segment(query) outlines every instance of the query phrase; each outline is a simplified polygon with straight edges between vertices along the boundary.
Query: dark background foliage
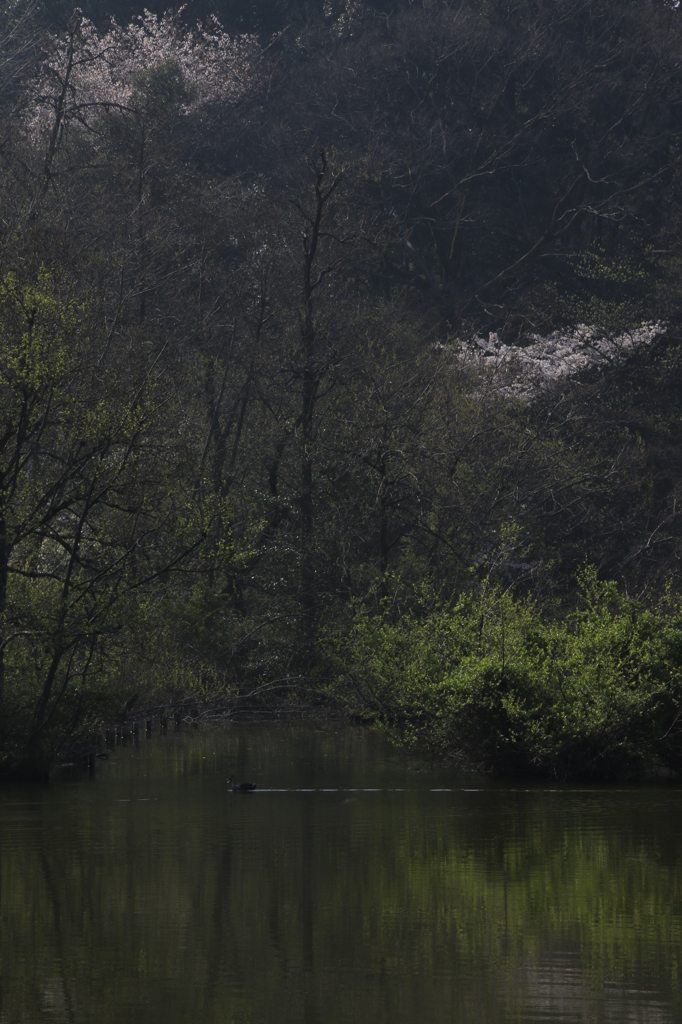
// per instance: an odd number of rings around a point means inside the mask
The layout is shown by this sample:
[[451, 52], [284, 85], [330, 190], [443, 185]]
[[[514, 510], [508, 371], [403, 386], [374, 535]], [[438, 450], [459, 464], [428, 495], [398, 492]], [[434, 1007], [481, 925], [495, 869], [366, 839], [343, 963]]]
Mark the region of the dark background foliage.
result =
[[[556, 620], [576, 605], [575, 575], [586, 562], [644, 604], [680, 582], [680, 350], [682, 31], [678, 7], [663, 0], [501, 0], [354, 2], [189, 3], [178, 16], [177, 31], [215, 13], [230, 34], [255, 33], [258, 48], [237, 94], [198, 102], [183, 65], [171, 58], [138, 74], [126, 102], [95, 101], [54, 56], [59, 45], [79, 63], [88, 44], [84, 14], [103, 32], [142, 13], [140, 5], [93, 0], [76, 13], [60, 0], [17, 4], [2, 15], [0, 62], [2, 81], [0, 277], [9, 286], [4, 350], [11, 365], [35, 322], [21, 296], [50, 295], [54, 329], [76, 358], [71, 378], [6, 377], [2, 556], [6, 714], [15, 754], [49, 732], [36, 708], [55, 725], [48, 749], [125, 698], [132, 666], [142, 666], [160, 695], [214, 692], [240, 696], [262, 686], [317, 689], [329, 666], [319, 638], [351, 629], [358, 603], [393, 619], [419, 608], [423, 588], [450, 599], [495, 583], [535, 597], [539, 614]], [[641, 349], [524, 388], [507, 364], [461, 358], [460, 343], [476, 338], [524, 349], [557, 330], [569, 337], [582, 324], [614, 342], [645, 322], [660, 324]], [[74, 485], [63, 505], [53, 501], [58, 463]], [[65, 425], [89, 423], [90, 462]], [[44, 411], [32, 424], [28, 438], [21, 400]], [[69, 602], [82, 592], [92, 604], [84, 620]], [[68, 306], [74, 324], [63, 338], [55, 326]], [[27, 129], [33, 109], [44, 110], [41, 132]], [[113, 58], [87, 51], [93, 69]], [[63, 551], [46, 574], [52, 544]]]

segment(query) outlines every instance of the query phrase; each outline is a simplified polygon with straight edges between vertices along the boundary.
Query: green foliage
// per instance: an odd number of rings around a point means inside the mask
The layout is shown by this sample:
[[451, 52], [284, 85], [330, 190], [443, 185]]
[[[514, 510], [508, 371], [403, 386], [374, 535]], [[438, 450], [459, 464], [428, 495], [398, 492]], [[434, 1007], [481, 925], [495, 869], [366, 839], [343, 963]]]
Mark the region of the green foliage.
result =
[[159, 602], [171, 568], [187, 561], [217, 524], [221, 535], [205, 555], [229, 559], [232, 549], [224, 499], [193, 500], [183, 493], [182, 480], [169, 472], [167, 422], [170, 394], [150, 373], [158, 357], [145, 351], [127, 357], [125, 376], [115, 355], [93, 342], [99, 335], [88, 304], [70, 298], [63, 276], [40, 269], [34, 280], [19, 281], [15, 273], [7, 273], [0, 284], [0, 412], [4, 428], [0, 444], [0, 629], [0, 708], [4, 754], [9, 767], [26, 764], [28, 772], [41, 775], [83, 721], [97, 717], [103, 705], [116, 703], [116, 668], [133, 636], [130, 624], [139, 618], [152, 593]]
[[465, 765], [500, 773], [521, 772], [561, 778], [638, 778], [661, 769], [678, 772], [682, 764], [682, 604], [668, 593], [651, 609], [622, 594], [613, 582], [601, 583], [592, 568], [580, 576], [580, 607], [562, 620], [551, 616], [530, 599], [518, 599], [498, 589], [459, 599], [421, 614], [419, 608], [392, 621], [385, 615], [371, 615], [359, 604], [348, 637], [332, 642], [336, 681], [331, 691], [355, 714], [371, 715], [397, 729], [406, 743], [427, 743], [431, 750]]
[[[221, 690], [225, 697], [292, 684], [315, 692], [327, 669], [318, 638], [336, 652], [338, 691], [349, 708], [380, 717], [463, 763], [548, 774], [637, 775], [659, 763], [677, 770], [673, 641], [682, 576], [682, 347], [680, 343], [679, 17], [659, 3], [567, 0], [558, 19], [554, 3], [281, 0], [240, 2], [215, 7], [232, 33], [252, 28], [268, 39], [258, 58], [234, 65], [224, 36], [212, 66], [240, 86], [220, 100], [202, 85], [205, 59], [174, 21], [166, 57], [126, 31], [112, 50], [78, 17], [57, 37], [41, 31], [44, 7], [16, 38], [8, 21], [0, 45], [0, 74], [13, 81], [4, 110], [0, 205], [0, 561], [0, 742], [14, 753], [38, 745], [47, 761], [86, 723], [117, 711], [133, 689], [155, 699]], [[111, 13], [123, 24], [139, 10], [134, 2], [92, 3], [85, 10], [102, 27]], [[644, 321], [660, 325], [635, 353], [621, 335]], [[621, 589], [590, 580], [576, 596], [575, 571], [588, 562]], [[470, 588], [494, 569], [499, 586], [548, 601]], [[528, 348], [518, 363], [496, 359], [495, 340]], [[203, 1], [183, 13], [188, 24], [211, 10]], [[464, 595], [440, 607], [431, 592]], [[399, 601], [386, 604], [396, 576]], [[656, 603], [668, 579], [672, 595]]]

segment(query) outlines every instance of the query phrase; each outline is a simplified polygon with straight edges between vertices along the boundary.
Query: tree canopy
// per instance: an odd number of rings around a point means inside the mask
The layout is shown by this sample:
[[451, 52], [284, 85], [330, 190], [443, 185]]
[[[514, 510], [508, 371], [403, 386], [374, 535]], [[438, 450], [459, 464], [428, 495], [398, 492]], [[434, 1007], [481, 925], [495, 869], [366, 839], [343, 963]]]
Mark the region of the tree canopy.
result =
[[144, 672], [161, 700], [182, 693], [309, 692], [319, 699], [344, 643], [365, 613], [390, 623], [506, 587], [550, 624], [578, 607], [577, 576], [586, 565], [643, 609], [680, 584], [680, 415], [682, 27], [678, 5], [660, 0], [393, 0], [362, 2], [191, 3], [177, 11], [95, 0], [76, 11], [56, 0], [40, 5], [18, 0], [0, 21], [1, 130], [0, 135], [0, 592], [3, 619], [0, 736], [9, 762], [45, 763], [86, 724], [115, 713], [130, 695], [130, 676]]

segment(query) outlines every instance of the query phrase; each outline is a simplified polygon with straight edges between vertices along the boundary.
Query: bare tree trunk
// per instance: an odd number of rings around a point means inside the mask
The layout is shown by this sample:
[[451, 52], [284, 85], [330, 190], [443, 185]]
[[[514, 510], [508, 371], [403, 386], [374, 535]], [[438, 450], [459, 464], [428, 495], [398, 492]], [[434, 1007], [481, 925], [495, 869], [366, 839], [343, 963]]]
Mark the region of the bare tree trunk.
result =
[[301, 597], [303, 613], [304, 634], [307, 641], [313, 641], [315, 629], [315, 582], [314, 561], [312, 549], [314, 520], [313, 497], [313, 472], [312, 449], [314, 415], [318, 384], [315, 362], [315, 335], [310, 304], [306, 309], [304, 332], [304, 342], [305, 362], [303, 373], [301, 424], [301, 443], [302, 447], [300, 477], [301, 543]]
[[[42, 743], [42, 735], [52, 716], [48, 712], [48, 708], [63, 657], [70, 649], [73, 660], [73, 652], [78, 646], [78, 640], [64, 641], [64, 628], [66, 623], [72, 578], [78, 561], [80, 545], [86, 518], [90, 509], [97, 478], [95, 474], [91, 483], [85, 500], [76, 532], [72, 542], [70, 557], [61, 592], [61, 604], [56, 632], [56, 644], [40, 697], [35, 708], [29, 737], [28, 748], [29, 761], [40, 768], [43, 754]], [[67, 669], [61, 690], [53, 703], [53, 709], [62, 698], [66, 690], [71, 672]]]
[[301, 411], [299, 419], [301, 435], [300, 497], [301, 558], [300, 579], [304, 642], [308, 651], [314, 642], [316, 622], [316, 588], [313, 543], [314, 522], [312, 445], [314, 433], [314, 416], [320, 380], [320, 370], [317, 357], [316, 333], [313, 312], [313, 294], [324, 276], [322, 271], [315, 279], [313, 272], [319, 244], [321, 226], [325, 207], [340, 179], [334, 178], [328, 187], [324, 187], [327, 170], [326, 154], [322, 150], [316, 167], [314, 216], [305, 215], [309, 225], [304, 233], [304, 268], [302, 293], [301, 334], [303, 361], [301, 373], [302, 382]]
[[64, 132], [65, 116], [75, 57], [75, 46], [76, 36], [80, 30], [82, 13], [77, 11], [74, 15], [73, 27], [69, 31], [67, 64], [59, 95], [56, 103], [55, 116], [44, 163], [44, 170], [41, 186], [32, 206], [29, 219], [34, 220], [37, 216], [41, 204], [46, 194], [53, 176], [52, 171], [55, 158]]
[[384, 579], [388, 565], [388, 507], [387, 469], [386, 464], [387, 458], [387, 454], [385, 450], [380, 450], [378, 462], [380, 478], [379, 496], [380, 510], [380, 558], [381, 586], [384, 587]]
[[137, 197], [138, 239], [138, 256], [140, 271], [141, 289], [140, 294], [139, 317], [140, 324], [145, 320], [147, 290], [145, 240], [143, 218], [144, 189], [146, 126], [143, 120], [138, 165], [138, 193]]
[[8, 567], [7, 563], [6, 522], [4, 514], [0, 518], [0, 620], [2, 624], [0, 640], [0, 743], [2, 739], [2, 718], [4, 698], [4, 676], [5, 628], [4, 616], [6, 608]]

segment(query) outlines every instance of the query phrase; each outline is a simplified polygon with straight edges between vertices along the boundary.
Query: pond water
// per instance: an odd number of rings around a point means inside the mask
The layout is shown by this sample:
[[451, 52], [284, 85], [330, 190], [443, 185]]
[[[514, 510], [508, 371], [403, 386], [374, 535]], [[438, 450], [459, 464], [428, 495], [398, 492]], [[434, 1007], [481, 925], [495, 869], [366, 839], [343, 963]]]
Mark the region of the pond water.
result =
[[[348, 728], [280, 724], [189, 730], [141, 739], [139, 748], [118, 749], [91, 777], [41, 788], [0, 790], [0, 1024], [120, 1022], [230, 1024], [392, 1024], [544, 1022], [680, 1022], [682, 1018], [682, 789], [674, 788], [529, 787], [415, 768], [375, 734]], [[254, 795], [231, 795], [225, 781], [232, 772], [263, 787]]]

